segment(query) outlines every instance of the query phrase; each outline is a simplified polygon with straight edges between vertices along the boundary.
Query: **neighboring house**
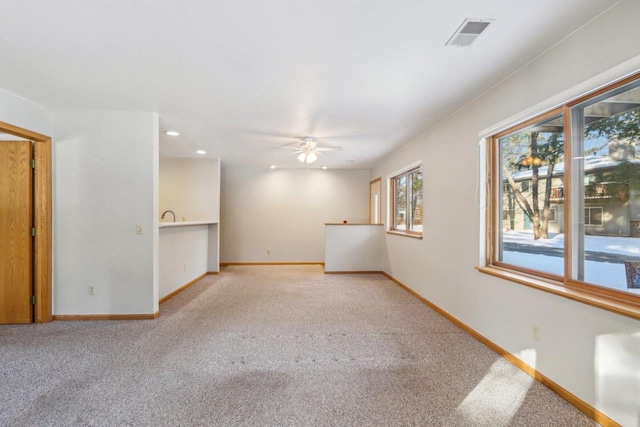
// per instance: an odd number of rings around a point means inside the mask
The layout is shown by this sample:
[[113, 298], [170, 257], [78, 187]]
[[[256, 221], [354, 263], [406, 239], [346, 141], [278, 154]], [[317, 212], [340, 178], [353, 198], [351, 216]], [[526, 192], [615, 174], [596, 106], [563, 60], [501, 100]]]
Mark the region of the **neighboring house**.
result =
[[[612, 180], [611, 176], [618, 166], [626, 162], [640, 167], [640, 160], [634, 143], [626, 143], [621, 151], [620, 144], [609, 144], [609, 155], [592, 155], [584, 158], [584, 217], [585, 234], [590, 235], [625, 236], [640, 237], [640, 193], [627, 183]], [[563, 162], [555, 165], [552, 182], [548, 231], [552, 233], [564, 233], [564, 188], [565, 182]], [[503, 188], [503, 230], [526, 230], [532, 228], [530, 219], [519, 206], [513, 190], [505, 178]], [[531, 169], [513, 174], [513, 178], [525, 198], [531, 203], [532, 198]], [[541, 209], [544, 201], [544, 190], [546, 183], [547, 168], [542, 166], [539, 170], [539, 204]]]

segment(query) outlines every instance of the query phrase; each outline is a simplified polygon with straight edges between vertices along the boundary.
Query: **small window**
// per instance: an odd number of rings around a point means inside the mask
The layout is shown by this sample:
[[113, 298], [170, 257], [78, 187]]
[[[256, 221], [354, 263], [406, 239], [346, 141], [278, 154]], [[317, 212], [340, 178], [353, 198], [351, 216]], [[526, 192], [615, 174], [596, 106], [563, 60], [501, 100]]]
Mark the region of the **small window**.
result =
[[603, 226], [603, 207], [586, 207], [584, 210], [584, 222], [585, 226]]
[[390, 231], [409, 234], [415, 236], [421, 236], [423, 228], [423, 217], [422, 213], [423, 205], [423, 179], [421, 166], [419, 166], [393, 176], [389, 180], [390, 185], [391, 203], [390, 202], [392, 219]]

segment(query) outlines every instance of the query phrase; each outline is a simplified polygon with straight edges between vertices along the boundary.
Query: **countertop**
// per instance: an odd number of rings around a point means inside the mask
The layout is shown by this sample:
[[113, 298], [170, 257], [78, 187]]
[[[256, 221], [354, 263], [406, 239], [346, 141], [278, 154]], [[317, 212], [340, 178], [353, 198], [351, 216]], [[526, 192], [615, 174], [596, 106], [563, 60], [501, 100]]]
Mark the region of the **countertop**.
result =
[[160, 228], [171, 227], [189, 226], [202, 225], [218, 224], [218, 221], [183, 221], [181, 222], [160, 222], [159, 225]]
[[342, 226], [357, 225], [378, 226], [382, 226], [384, 224], [379, 224], [361, 223], [325, 223], [325, 225], [338, 225]]

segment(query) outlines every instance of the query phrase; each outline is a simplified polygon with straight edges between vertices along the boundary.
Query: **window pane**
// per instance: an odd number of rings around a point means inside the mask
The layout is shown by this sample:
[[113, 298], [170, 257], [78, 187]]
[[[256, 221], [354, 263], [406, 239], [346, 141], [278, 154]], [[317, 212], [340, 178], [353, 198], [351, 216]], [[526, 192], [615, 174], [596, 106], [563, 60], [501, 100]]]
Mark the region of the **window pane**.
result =
[[563, 223], [555, 218], [562, 215], [564, 205], [563, 188], [564, 131], [563, 124], [563, 116], [560, 115], [499, 139], [500, 172], [502, 176], [502, 181], [498, 212], [504, 212], [499, 224], [500, 228], [497, 238], [498, 260], [516, 266], [562, 276], [564, 272], [564, 236]]
[[572, 145], [574, 182], [583, 183], [575, 187], [572, 203], [576, 206], [572, 220], [575, 261], [572, 266], [571, 278], [618, 290], [640, 293], [640, 289], [628, 288], [625, 263], [640, 262], [640, 152], [640, 81], [626, 86], [593, 99], [572, 109], [572, 127], [576, 138]]
[[423, 187], [422, 170], [412, 172], [410, 175], [411, 187], [411, 230], [422, 232], [423, 229], [422, 225]]
[[394, 187], [395, 191], [394, 198], [395, 203], [394, 222], [394, 229], [399, 230], [406, 230], [406, 209], [407, 203], [406, 199], [407, 189], [407, 175], [405, 174], [394, 178]]

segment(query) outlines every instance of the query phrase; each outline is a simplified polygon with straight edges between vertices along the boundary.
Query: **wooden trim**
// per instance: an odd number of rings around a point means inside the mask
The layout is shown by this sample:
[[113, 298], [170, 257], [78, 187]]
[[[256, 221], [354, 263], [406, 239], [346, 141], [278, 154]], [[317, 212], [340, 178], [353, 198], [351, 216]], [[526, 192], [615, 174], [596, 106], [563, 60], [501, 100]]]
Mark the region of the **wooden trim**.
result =
[[52, 320], [69, 321], [84, 321], [107, 320], [150, 320], [158, 318], [161, 312], [157, 311], [155, 313], [149, 314], [97, 314], [75, 315], [54, 315]]
[[35, 272], [34, 279], [34, 293], [38, 299], [35, 305], [34, 321], [38, 323], [50, 322], [52, 318], [52, 195], [51, 187], [52, 175], [51, 140], [45, 141], [35, 141], [34, 146], [34, 158], [37, 163], [34, 178], [34, 226], [39, 230], [34, 239]]
[[384, 274], [384, 272], [382, 271], [326, 271], [323, 273], [328, 274]]
[[217, 271], [209, 271], [205, 274], [210, 275], [217, 275], [221, 272]]
[[42, 142], [46, 142], [51, 140], [51, 138], [45, 135], [34, 132], [29, 130], [0, 121], [0, 132], [6, 133], [20, 137], [29, 140]]
[[323, 265], [324, 267], [325, 263], [323, 262], [225, 262], [220, 264], [220, 266], [240, 266], [263, 265], [267, 266], [271, 265], [275, 266], [282, 265]]
[[406, 232], [403, 232], [395, 230], [387, 230], [386, 233], [401, 236], [408, 237], [416, 239], [421, 239], [423, 238], [422, 234], [414, 234]]
[[205, 272], [187, 283], [179, 288], [159, 299], [160, 304], [168, 300], [199, 281], [200, 280], [205, 277], [210, 273], [206, 272]]
[[551, 118], [555, 116], [561, 115], [563, 111], [563, 106], [561, 106], [531, 118], [523, 122], [514, 125], [492, 136], [495, 140], [512, 134], [516, 132], [525, 130], [529, 127], [539, 122], [542, 122]]
[[34, 311], [34, 322], [39, 323], [51, 322], [52, 318], [52, 159], [51, 155], [52, 149], [51, 138], [47, 136], [0, 121], [0, 132], [17, 136], [34, 142], [34, 157], [38, 163], [34, 177], [34, 226], [38, 228], [38, 233], [34, 240], [34, 294], [37, 300]]
[[559, 283], [563, 281], [563, 276], [553, 274], [520, 266], [514, 265], [500, 261], [493, 261], [491, 266], [495, 267], [502, 268], [521, 273], [537, 277], [546, 280], [557, 282]]
[[522, 274], [515, 273], [510, 269], [506, 269], [493, 266], [488, 267], [475, 267], [479, 271], [500, 278], [511, 281], [576, 301], [629, 317], [640, 320], [640, 306], [634, 304], [627, 301], [617, 300], [608, 297], [604, 297], [594, 293], [565, 286], [559, 282], [553, 282], [547, 281], [534, 277], [526, 276]]
[[570, 279], [568, 279], [563, 283], [567, 287], [571, 287], [580, 291], [583, 291], [590, 294], [598, 295], [634, 305], [640, 306], [640, 295], [636, 294], [632, 294], [621, 290], [603, 287], [602, 285], [594, 284], [587, 282], [581, 282]]
[[494, 209], [495, 199], [497, 198], [495, 186], [493, 184], [495, 173], [493, 169], [494, 165], [495, 137], [487, 137], [487, 148], [486, 169], [487, 173], [486, 188], [486, 192], [487, 198], [486, 202], [487, 210], [485, 220], [485, 229], [486, 233], [485, 238], [485, 265], [490, 265], [492, 260], [495, 256], [493, 252], [494, 240], [493, 234], [494, 229], [493, 224], [495, 207]]
[[467, 325], [459, 319], [415, 291], [406, 285], [385, 272], [382, 272], [385, 276], [411, 294], [419, 300], [437, 312], [476, 339], [494, 351], [508, 361], [554, 392], [588, 416], [603, 426], [621, 426], [612, 419], [575, 395], [517, 357], [493, 342]]
[[569, 108], [573, 107], [582, 103], [588, 100], [599, 96], [640, 79], [640, 71], [630, 76], [608, 85], [599, 89], [589, 92], [582, 96], [569, 102], [565, 103]]

